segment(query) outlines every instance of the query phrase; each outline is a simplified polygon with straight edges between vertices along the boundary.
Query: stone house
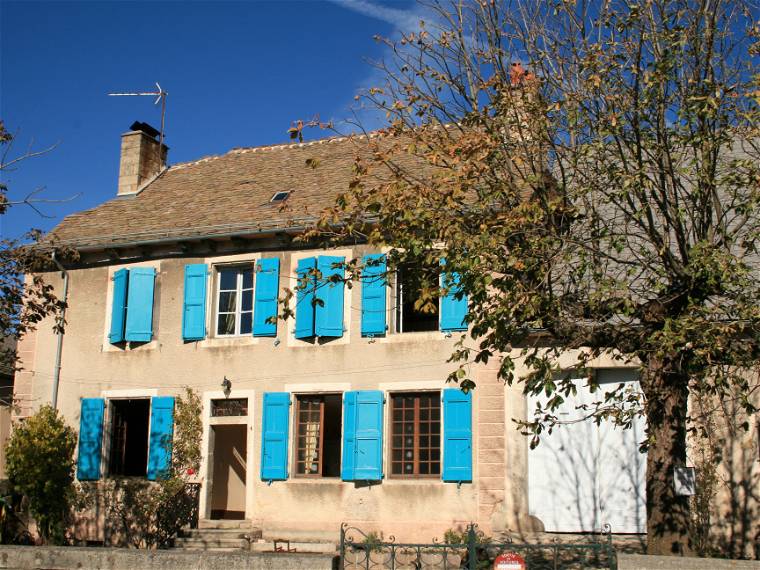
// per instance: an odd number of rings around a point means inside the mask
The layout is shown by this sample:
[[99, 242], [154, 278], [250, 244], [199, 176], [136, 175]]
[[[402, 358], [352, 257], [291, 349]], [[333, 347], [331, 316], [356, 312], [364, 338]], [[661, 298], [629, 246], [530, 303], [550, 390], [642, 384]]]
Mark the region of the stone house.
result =
[[[78, 479], [96, 481], [117, 477], [158, 478], [170, 459], [160, 440], [172, 434], [174, 398], [186, 385], [196, 390], [204, 401], [200, 515], [206, 521], [237, 519], [261, 528], [266, 536], [336, 538], [342, 521], [412, 540], [427, 540], [473, 521], [488, 534], [509, 530], [592, 531], [609, 522], [617, 532], [644, 531], [643, 458], [636, 452], [642, 433], [592, 426], [564, 431], [567, 438], [532, 453], [511, 420], [526, 417], [529, 403], [518, 387], [507, 387], [497, 379], [496, 365], [479, 365], [472, 370], [478, 388], [468, 395], [444, 382], [453, 365], [446, 362], [464, 325], [467, 298], [441, 297], [436, 315], [417, 314], [402, 274], [384, 280], [368, 275], [349, 289], [339, 281], [318, 283], [316, 292], [302, 291], [289, 301], [296, 317], [277, 321], [282, 294], [315, 267], [325, 276], [342, 272], [340, 261], [375, 255], [377, 271], [382, 271], [382, 253], [354, 245], [328, 251], [311, 249], [292, 240], [349, 183], [355, 150], [350, 139], [334, 138], [299, 144], [234, 149], [225, 154], [165, 167], [166, 152], [149, 126], [137, 122], [122, 136], [118, 196], [96, 208], [66, 217], [52, 233], [57, 241], [80, 252], [78, 262], [47, 276], [60, 295], [68, 280], [67, 326], [62, 345], [60, 374], [55, 369], [57, 342], [51, 326], [42, 326], [18, 345], [23, 369], [16, 376], [17, 417], [23, 418], [57, 394], [58, 408], [79, 432]], [[599, 382], [636, 382], [636, 368], [610, 359], [593, 363]], [[320, 168], [306, 168], [306, 160], [318, 160]], [[96, 524], [90, 539], [103, 538]]]

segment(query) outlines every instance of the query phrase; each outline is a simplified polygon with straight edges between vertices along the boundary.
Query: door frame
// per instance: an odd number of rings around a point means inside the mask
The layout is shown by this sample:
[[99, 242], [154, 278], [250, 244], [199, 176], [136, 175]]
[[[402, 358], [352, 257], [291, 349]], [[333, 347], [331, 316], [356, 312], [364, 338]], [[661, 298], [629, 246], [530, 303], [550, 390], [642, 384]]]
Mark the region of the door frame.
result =
[[247, 426], [246, 435], [246, 442], [245, 519], [250, 520], [253, 514], [254, 484], [253, 456], [254, 452], [254, 420], [255, 390], [235, 390], [228, 396], [233, 399], [248, 398], [248, 416], [211, 417], [211, 400], [228, 398], [222, 391], [206, 391], [202, 393], [203, 421], [203, 432], [201, 448], [202, 454], [200, 473], [202, 480], [202, 487], [200, 495], [199, 512], [201, 519], [209, 520], [211, 516], [213, 477], [214, 431], [211, 426], [222, 425], [243, 425]]

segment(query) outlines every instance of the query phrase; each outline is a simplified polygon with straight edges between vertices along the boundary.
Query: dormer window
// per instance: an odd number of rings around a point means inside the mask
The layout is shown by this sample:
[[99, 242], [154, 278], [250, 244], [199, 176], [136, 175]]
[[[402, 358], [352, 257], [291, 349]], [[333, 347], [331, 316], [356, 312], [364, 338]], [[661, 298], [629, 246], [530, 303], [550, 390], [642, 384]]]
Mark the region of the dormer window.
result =
[[287, 199], [290, 194], [290, 191], [279, 191], [281, 192], [276, 192], [272, 197], [270, 201], [270, 202], [275, 203], [279, 203], [283, 202]]

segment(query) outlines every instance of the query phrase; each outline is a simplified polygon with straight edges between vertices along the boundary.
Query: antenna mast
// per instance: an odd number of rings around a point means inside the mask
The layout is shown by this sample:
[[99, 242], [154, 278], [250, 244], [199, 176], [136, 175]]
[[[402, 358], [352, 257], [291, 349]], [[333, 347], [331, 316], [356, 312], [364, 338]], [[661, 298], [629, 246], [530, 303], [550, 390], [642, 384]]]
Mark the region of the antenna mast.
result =
[[161, 162], [161, 155], [163, 147], [165, 122], [166, 100], [168, 93], [163, 90], [158, 82], [156, 84], [157, 91], [153, 92], [134, 92], [112, 93], [106, 94], [109, 96], [155, 96], [156, 98], [154, 104], [161, 102], [161, 119], [160, 134], [159, 157], [159, 165]]

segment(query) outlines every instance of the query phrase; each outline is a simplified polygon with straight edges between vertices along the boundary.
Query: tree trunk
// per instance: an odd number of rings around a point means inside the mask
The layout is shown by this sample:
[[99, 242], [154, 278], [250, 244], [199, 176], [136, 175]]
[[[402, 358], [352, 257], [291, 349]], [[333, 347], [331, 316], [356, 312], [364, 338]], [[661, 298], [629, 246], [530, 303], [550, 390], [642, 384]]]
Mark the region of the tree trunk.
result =
[[652, 358], [648, 361], [642, 384], [646, 398], [647, 429], [649, 445], [647, 460], [646, 491], [647, 513], [647, 550], [648, 554], [684, 556], [692, 554], [689, 533], [690, 514], [689, 509], [689, 497], [676, 495], [674, 485], [674, 468], [686, 466], [686, 426], [688, 391], [688, 375], [680, 370], [677, 363]]

